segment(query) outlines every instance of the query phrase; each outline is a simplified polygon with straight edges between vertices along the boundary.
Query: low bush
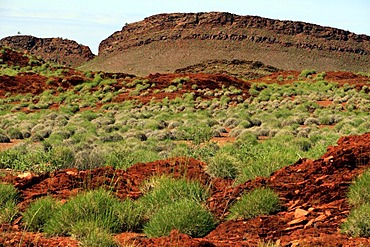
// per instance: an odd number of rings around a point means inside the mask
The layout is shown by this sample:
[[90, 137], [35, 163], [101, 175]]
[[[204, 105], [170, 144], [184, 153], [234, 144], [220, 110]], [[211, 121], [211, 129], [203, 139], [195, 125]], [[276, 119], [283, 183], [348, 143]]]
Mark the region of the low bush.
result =
[[159, 209], [158, 210], [144, 227], [144, 233], [150, 237], [168, 236], [173, 229], [177, 229], [180, 233], [187, 234], [193, 237], [203, 237], [213, 229], [214, 229], [216, 223], [214, 218], [212, 214], [206, 209], [202, 205], [195, 201], [187, 199], [183, 199], [178, 201], [171, 203]]
[[307, 78], [308, 76], [316, 73], [316, 70], [312, 69], [304, 69], [306, 70], [302, 70], [299, 76], [299, 77], [303, 78]]
[[7, 130], [7, 134], [9, 138], [14, 139], [22, 139], [24, 138], [20, 130], [15, 128], [10, 128]]
[[234, 157], [226, 153], [220, 152], [219, 152], [208, 162], [207, 169], [207, 173], [214, 177], [223, 178], [229, 178], [234, 179], [238, 174], [240, 167], [239, 161]]
[[49, 196], [47, 196], [38, 199], [30, 204], [23, 214], [23, 220], [29, 230], [34, 231], [43, 231], [43, 228], [45, 224], [50, 218], [53, 214], [60, 206], [60, 204], [53, 198]]
[[213, 131], [211, 127], [205, 124], [201, 124], [197, 125], [196, 124], [192, 126], [183, 126], [179, 127], [179, 131], [177, 136], [174, 137], [179, 140], [191, 140], [197, 145], [210, 140], [213, 136]]
[[18, 213], [17, 203], [18, 201], [19, 195], [17, 190], [13, 185], [7, 184], [0, 184], [0, 224], [5, 223], [10, 223]]
[[370, 185], [370, 169], [366, 171], [354, 181], [354, 183], [349, 186], [348, 197], [348, 201], [351, 205], [356, 207], [361, 205], [365, 203], [369, 203], [370, 205], [370, 189], [369, 191]]
[[80, 244], [80, 246], [85, 247], [98, 247], [102, 246], [107, 247], [118, 247], [119, 245], [114, 241], [113, 237], [110, 232], [103, 228], [99, 226], [96, 222], [97, 221], [80, 221], [73, 225], [73, 226], [71, 230], [73, 236], [79, 240]]
[[10, 143], [11, 142], [9, 137], [7, 135], [3, 134], [0, 133], [0, 143]]
[[146, 207], [147, 213], [146, 213], [149, 217], [155, 213], [158, 209], [163, 207], [168, 204], [175, 202], [179, 200], [184, 199], [192, 200], [196, 202], [201, 202], [205, 201], [208, 196], [208, 192], [206, 190], [199, 182], [195, 181], [189, 181], [185, 179], [176, 179], [171, 177], [166, 176], [154, 177], [143, 183], [142, 190], [145, 194], [137, 201], [142, 205]]
[[345, 222], [341, 225], [341, 229], [342, 233], [348, 234], [354, 237], [370, 237], [370, 203], [364, 203], [358, 207], [351, 210], [349, 215]]
[[253, 218], [260, 215], [269, 214], [278, 211], [280, 207], [279, 204], [279, 197], [272, 189], [266, 188], [258, 188], [248, 193], [243, 195], [242, 195], [240, 199], [230, 206], [229, 211], [228, 220], [241, 219], [248, 219]]
[[[59, 208], [50, 218], [44, 226], [44, 231], [51, 235], [64, 235], [79, 234], [76, 231], [76, 224], [82, 221], [89, 222], [94, 222], [97, 226], [106, 230], [109, 232], [118, 232], [124, 229], [135, 229], [139, 226], [135, 225], [140, 223], [140, 211], [137, 216], [137, 212], [130, 202], [125, 201], [122, 205], [120, 200], [104, 189], [100, 189], [91, 191], [77, 195]], [[125, 221], [127, 218], [136, 219], [131, 221]], [[127, 217], [124, 215], [130, 215]], [[133, 222], [133, 225], [129, 225]]]
[[297, 146], [300, 150], [306, 152], [310, 150], [313, 144], [311, 142], [308, 138], [300, 137], [296, 138], [293, 142], [293, 144]]
[[298, 160], [299, 156], [296, 147], [292, 145], [291, 141], [281, 143], [282, 136], [279, 136], [279, 139], [270, 139], [254, 145], [250, 143], [246, 143], [238, 145], [238, 149], [234, 150], [234, 153], [232, 154], [240, 160], [242, 164], [239, 175], [237, 176], [236, 181], [237, 184], [242, 183], [250, 179], [253, 179], [260, 176], [263, 177], [268, 177], [273, 172], [285, 166], [293, 163]]

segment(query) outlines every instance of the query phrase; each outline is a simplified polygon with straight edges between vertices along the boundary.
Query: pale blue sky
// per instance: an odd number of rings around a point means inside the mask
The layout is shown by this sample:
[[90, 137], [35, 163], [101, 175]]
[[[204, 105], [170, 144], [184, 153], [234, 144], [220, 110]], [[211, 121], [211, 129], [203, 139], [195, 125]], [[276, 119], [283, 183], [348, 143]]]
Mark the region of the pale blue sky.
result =
[[37, 37], [61, 37], [75, 40], [79, 43], [89, 46], [96, 55], [99, 43], [114, 32], [120, 30], [124, 24], [139, 21], [153, 14], [177, 12], [198, 12], [223, 11], [243, 15], [255, 15], [274, 19], [303, 21], [321, 25], [335, 27], [357, 33], [370, 35], [370, 0], [259, 0], [0, 0], [0, 38], [17, 34], [18, 31], [26, 35], [33, 35]]

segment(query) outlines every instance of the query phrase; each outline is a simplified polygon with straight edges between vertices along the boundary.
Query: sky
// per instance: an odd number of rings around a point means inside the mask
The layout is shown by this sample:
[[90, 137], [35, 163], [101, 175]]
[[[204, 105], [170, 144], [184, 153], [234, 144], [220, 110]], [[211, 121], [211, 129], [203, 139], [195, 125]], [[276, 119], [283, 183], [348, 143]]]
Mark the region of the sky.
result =
[[81, 44], [89, 46], [93, 53], [98, 54], [98, 46], [101, 41], [122, 28], [125, 24], [142, 20], [146, 17], [161, 13], [186, 12], [208, 12], [215, 11], [228, 12], [241, 15], [252, 15], [283, 20], [303, 21], [320, 25], [334, 27], [360, 34], [370, 35], [370, 0], [236, 0], [0, 0], [0, 38], [16, 35], [19, 31], [22, 35], [31, 35], [42, 38], [60, 37], [74, 40]]

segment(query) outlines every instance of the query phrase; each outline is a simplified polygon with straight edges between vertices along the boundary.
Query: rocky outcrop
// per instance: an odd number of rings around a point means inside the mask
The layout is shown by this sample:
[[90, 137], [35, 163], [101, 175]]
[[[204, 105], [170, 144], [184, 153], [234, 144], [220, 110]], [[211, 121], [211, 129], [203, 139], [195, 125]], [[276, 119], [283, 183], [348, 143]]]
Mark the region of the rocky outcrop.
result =
[[43, 60], [52, 62], [68, 66], [76, 67], [92, 59], [95, 55], [91, 51], [89, 47], [79, 44], [75, 41], [66, 39], [58, 38], [38, 38], [33, 36], [23, 35], [19, 35], [15, 36], [11, 36], [4, 38], [0, 40], [0, 46], [7, 46], [13, 49], [20, 50], [24, 52], [28, 52], [33, 55], [41, 57]]
[[305, 49], [312, 49], [343, 52], [364, 55], [370, 54], [370, 37], [366, 35], [358, 35], [348, 31], [301, 22], [289, 21], [284, 21], [253, 16], [241, 16], [229, 13], [215, 12], [209, 13], [185, 13], [163, 14], [156, 15], [146, 18], [142, 21], [126, 25], [121, 30], [116, 32], [106, 39], [102, 41], [99, 47], [99, 55], [104, 55], [137, 46], [142, 46], [155, 42], [159, 42], [169, 40], [222, 40], [239, 41], [248, 40], [257, 43], [274, 44], [278, 44], [284, 47], [295, 47]]

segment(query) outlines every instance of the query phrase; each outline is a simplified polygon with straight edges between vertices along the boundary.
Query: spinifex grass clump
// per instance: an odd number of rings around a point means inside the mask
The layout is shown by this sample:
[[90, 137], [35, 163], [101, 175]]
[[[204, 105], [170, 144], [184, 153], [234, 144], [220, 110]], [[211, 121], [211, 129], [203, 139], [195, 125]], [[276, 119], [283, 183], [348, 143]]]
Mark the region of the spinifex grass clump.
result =
[[207, 171], [210, 175], [214, 177], [225, 178], [229, 178], [233, 179], [238, 175], [240, 167], [239, 161], [234, 157], [226, 153], [218, 152], [210, 161], [208, 165], [207, 166]]
[[189, 181], [185, 179], [176, 179], [171, 177], [165, 176], [159, 177], [153, 177], [143, 184], [142, 190], [145, 194], [139, 199], [139, 202], [146, 207], [148, 216], [153, 215], [159, 208], [163, 207], [168, 204], [175, 202], [182, 199], [187, 199], [192, 200], [196, 202], [204, 202], [209, 195], [205, 188], [197, 181]]
[[365, 203], [351, 210], [349, 215], [346, 221], [341, 226], [341, 228], [342, 232], [350, 235], [354, 237], [370, 237], [370, 203]]
[[258, 188], [250, 192], [241, 196], [241, 198], [232, 205], [229, 210], [230, 214], [229, 213], [228, 219], [232, 220], [237, 219], [248, 219], [253, 218], [260, 215], [269, 214], [278, 211], [280, 207], [279, 204], [279, 197], [272, 189], [268, 188]]
[[346, 233], [355, 237], [370, 237], [370, 170], [367, 170], [358, 178], [355, 181], [349, 188], [348, 197], [348, 202], [354, 207], [351, 211], [346, 221], [341, 226], [342, 233]]
[[106, 229], [98, 225], [96, 221], [80, 221], [73, 225], [73, 226], [71, 230], [73, 236], [80, 240], [80, 245], [84, 247], [102, 247], [100, 246], [109, 247], [115, 247], [119, 245], [114, 241], [114, 240], [110, 232]]
[[18, 198], [18, 192], [14, 186], [9, 184], [0, 184], [0, 224], [3, 223], [8, 223], [12, 221], [17, 214], [18, 212], [17, 204]]
[[168, 236], [172, 229], [177, 229], [182, 233], [187, 234], [193, 237], [203, 237], [212, 230], [215, 226], [215, 220], [213, 215], [205, 208], [202, 205], [195, 201], [187, 199], [181, 199], [181, 200], [174, 202], [162, 207], [158, 210], [144, 227], [144, 233], [151, 237]]
[[60, 206], [60, 205], [57, 200], [49, 196], [47, 196], [38, 199], [30, 204], [29, 206], [23, 214], [23, 220], [25, 223], [28, 229], [32, 231], [43, 231], [44, 226], [45, 224], [52, 216]]
[[146, 207], [146, 216], [149, 220], [144, 226], [144, 233], [152, 237], [164, 236], [169, 235], [171, 230], [176, 229], [183, 233], [188, 234], [194, 237], [202, 237], [215, 227], [215, 220], [213, 216], [202, 204], [208, 196], [207, 192], [199, 182], [193, 181], [188, 181], [185, 179], [177, 179], [165, 176], [160, 177], [154, 177], [144, 184], [143, 189], [144, 195], [137, 202]]
[[361, 176], [356, 179], [354, 183], [349, 186], [348, 197], [348, 202], [353, 206], [359, 206], [365, 203], [370, 203], [370, 170], [366, 170]]
[[93, 223], [109, 232], [117, 232], [127, 230], [134, 230], [142, 224], [140, 208], [132, 206], [133, 202], [129, 200], [122, 202], [109, 192], [103, 189], [98, 189], [98, 190], [82, 193], [71, 199], [57, 210], [50, 218], [44, 226], [44, 231], [52, 235], [67, 235], [76, 234], [76, 226], [78, 223], [82, 230], [81, 222], [88, 222], [89, 225]]

